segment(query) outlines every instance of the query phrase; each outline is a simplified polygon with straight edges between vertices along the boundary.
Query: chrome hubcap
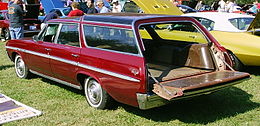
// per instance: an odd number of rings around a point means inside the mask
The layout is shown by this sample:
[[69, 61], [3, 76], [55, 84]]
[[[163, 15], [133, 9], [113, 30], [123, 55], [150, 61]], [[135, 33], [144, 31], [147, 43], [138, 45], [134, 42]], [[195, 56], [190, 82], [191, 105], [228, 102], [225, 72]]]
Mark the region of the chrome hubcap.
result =
[[102, 93], [100, 85], [98, 84], [99, 83], [93, 80], [90, 80], [88, 85], [87, 86], [87, 94], [90, 102], [95, 105], [99, 104], [102, 98]]
[[16, 65], [15, 63], [16, 67], [16, 71], [18, 75], [23, 76], [25, 71], [25, 65], [22, 59], [19, 57], [17, 60]]

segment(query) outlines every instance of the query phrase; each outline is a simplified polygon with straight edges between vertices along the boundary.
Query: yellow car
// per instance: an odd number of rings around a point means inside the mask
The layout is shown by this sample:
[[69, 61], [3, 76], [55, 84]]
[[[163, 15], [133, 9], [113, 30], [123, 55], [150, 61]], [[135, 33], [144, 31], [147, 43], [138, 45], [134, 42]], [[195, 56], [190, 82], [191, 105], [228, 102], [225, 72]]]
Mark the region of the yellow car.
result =
[[[232, 56], [234, 65], [233, 68], [237, 70], [241, 70], [244, 65], [249, 66], [260, 66], [260, 25], [259, 27], [260, 21], [260, 13], [255, 18], [254, 16], [246, 15], [231, 13], [209, 12], [203, 12], [183, 14], [179, 9], [168, 0], [133, 0], [130, 2], [132, 7], [128, 6], [128, 8], [138, 8], [139, 12], [151, 14], [162, 14], [188, 16], [192, 16], [204, 26], [207, 28], [217, 41], [229, 51]], [[156, 28], [157, 32], [161, 33], [162, 38], [171, 38], [171, 39], [175, 38], [179, 40], [183, 40], [188, 38], [192, 42], [201, 42], [202, 39], [193, 32], [191, 34], [188, 29], [182, 30], [181, 26], [162, 26]], [[126, 7], [125, 12], [129, 11]], [[124, 5], [130, 5], [128, 2]]]

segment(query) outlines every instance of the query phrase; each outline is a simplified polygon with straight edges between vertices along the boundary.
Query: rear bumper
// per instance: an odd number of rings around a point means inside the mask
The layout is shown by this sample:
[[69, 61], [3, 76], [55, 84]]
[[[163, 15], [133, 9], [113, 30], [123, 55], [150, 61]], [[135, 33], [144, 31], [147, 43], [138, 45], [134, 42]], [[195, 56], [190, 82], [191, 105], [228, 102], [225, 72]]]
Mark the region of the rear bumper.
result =
[[236, 84], [249, 79], [250, 78], [245, 78], [240, 80], [228, 83], [224, 83], [220, 84], [214, 86], [201, 89], [194, 90], [190, 91], [185, 91], [183, 96], [177, 97], [171, 100], [167, 100], [162, 98], [159, 96], [155, 94], [150, 95], [148, 94], [137, 93], [137, 99], [139, 106], [139, 108], [144, 110], [161, 106], [165, 105], [174, 101], [175, 100], [192, 97], [201, 95], [205, 94], [209, 94], [211, 93], [222, 89]]

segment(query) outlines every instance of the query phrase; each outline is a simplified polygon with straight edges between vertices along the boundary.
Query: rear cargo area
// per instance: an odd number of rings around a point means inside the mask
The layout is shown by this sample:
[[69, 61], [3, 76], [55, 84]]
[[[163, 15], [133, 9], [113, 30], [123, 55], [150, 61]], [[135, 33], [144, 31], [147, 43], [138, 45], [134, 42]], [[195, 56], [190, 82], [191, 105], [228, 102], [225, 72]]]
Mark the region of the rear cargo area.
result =
[[[149, 40], [144, 40], [144, 44], [146, 48], [145, 55], [145, 56], [147, 63], [148, 70], [153, 77], [160, 82], [176, 79], [204, 73], [213, 72], [215, 69], [214, 63], [211, 54], [210, 55], [208, 44], [202, 44], [187, 42], [181, 42], [166, 40], [157, 41]], [[150, 78], [149, 82], [154, 84], [154, 79]]]
[[147, 64], [146, 63], [148, 74], [148, 87], [149, 87], [148, 91], [156, 93], [159, 96], [165, 99], [170, 100], [177, 97], [183, 97], [199, 95], [205, 93], [211, 92], [231, 85], [240, 80], [247, 78], [249, 78], [249, 74], [240, 72], [224, 70], [220, 71], [215, 68], [212, 51], [211, 53], [210, 49], [209, 44], [201, 44], [189, 42], [182, 42], [166, 40], [155, 41], [151, 40], [143, 40], [146, 48], [144, 54]]

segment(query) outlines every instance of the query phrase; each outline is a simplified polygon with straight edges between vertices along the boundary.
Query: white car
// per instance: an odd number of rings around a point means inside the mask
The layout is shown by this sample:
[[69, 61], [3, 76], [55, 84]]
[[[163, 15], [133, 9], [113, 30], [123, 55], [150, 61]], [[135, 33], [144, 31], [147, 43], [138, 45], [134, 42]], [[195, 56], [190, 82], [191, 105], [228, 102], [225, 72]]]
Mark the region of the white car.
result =
[[183, 14], [183, 16], [189, 16], [194, 17], [200, 21], [208, 30], [222, 31], [231, 32], [245, 32], [255, 17], [250, 15], [247, 15], [235, 13], [216, 12], [200, 12], [196, 13], [191, 13]]

